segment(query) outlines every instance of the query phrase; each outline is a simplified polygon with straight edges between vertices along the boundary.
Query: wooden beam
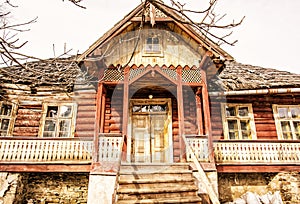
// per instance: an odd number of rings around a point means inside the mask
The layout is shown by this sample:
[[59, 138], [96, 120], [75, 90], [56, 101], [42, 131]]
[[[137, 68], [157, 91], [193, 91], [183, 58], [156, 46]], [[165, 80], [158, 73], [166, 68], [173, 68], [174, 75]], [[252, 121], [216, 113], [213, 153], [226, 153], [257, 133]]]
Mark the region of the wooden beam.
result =
[[206, 72], [202, 69], [201, 68], [203, 67], [200, 67], [201, 71], [201, 76], [204, 84], [202, 87], [202, 102], [204, 121], [204, 134], [208, 136], [208, 144], [209, 158], [210, 162], [215, 162], [214, 159], [213, 143], [212, 134], [211, 122], [210, 111], [209, 100], [209, 96], [207, 88]]
[[47, 163], [49, 164], [0, 164], [0, 172], [90, 172], [91, 166], [90, 164], [51, 164]]
[[179, 129], [178, 135], [179, 133], [180, 149], [180, 160], [181, 162], [185, 162], [186, 160], [186, 148], [185, 143], [182, 137], [184, 136], [184, 108], [183, 99], [182, 80], [182, 67], [178, 67], [177, 70], [177, 96], [178, 114], [178, 121], [179, 125], [178, 129]]
[[217, 165], [217, 171], [221, 173], [235, 173], [233, 172], [242, 173], [246, 173], [271, 172], [293, 172], [291, 171], [299, 172], [300, 170], [300, 165], [265, 165], [267, 164], [261, 165], [250, 165], [244, 164], [246, 165]]
[[98, 162], [99, 154], [99, 130], [101, 113], [101, 109], [102, 105], [101, 106], [102, 101], [103, 87], [103, 83], [100, 82], [98, 85], [96, 100], [96, 112], [95, 121], [94, 126], [95, 124], [94, 133], [94, 140], [93, 157], [92, 155], [93, 162]]
[[129, 109], [129, 76], [129, 71], [130, 69], [127, 65], [124, 70], [124, 76], [123, 93], [123, 113], [122, 130], [122, 134], [126, 136], [127, 136], [128, 117]]
[[[155, 20], [157, 22], [173, 22], [174, 20], [172, 18], [168, 17], [156, 17]], [[142, 21], [142, 17], [133, 17], [133, 18], [129, 20], [132, 22], [140, 22]], [[150, 17], [145, 17], [145, 22], [150, 22], [151, 18], [150, 20]]]
[[[204, 131], [203, 133], [203, 123], [202, 106], [201, 99], [200, 95], [201, 93], [196, 92], [195, 96], [196, 104], [196, 115], [197, 121], [198, 131], [198, 135], [203, 135]], [[199, 88], [200, 90], [200, 87]]]
[[[104, 133], [104, 128], [105, 118], [105, 114], [106, 98], [106, 94], [107, 93], [103, 92], [101, 102], [101, 109], [100, 124], [100, 128], [99, 132], [102, 133]], [[103, 87], [104, 92], [105, 91], [105, 87]]]

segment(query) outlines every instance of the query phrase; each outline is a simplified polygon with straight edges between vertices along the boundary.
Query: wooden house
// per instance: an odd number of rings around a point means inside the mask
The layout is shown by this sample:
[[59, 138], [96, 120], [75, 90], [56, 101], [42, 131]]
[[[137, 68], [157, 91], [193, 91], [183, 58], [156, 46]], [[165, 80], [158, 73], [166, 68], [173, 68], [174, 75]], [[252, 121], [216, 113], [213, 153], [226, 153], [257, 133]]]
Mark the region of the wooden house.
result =
[[[54, 59], [28, 63], [21, 67], [0, 68], [1, 79], [0, 126], [1, 141], [0, 146], [0, 171], [20, 173], [29, 172], [43, 173], [80, 172], [89, 173], [88, 196], [88, 203], [138, 203], [142, 202], [147, 203], [217, 203], [230, 200], [227, 195], [231, 193], [227, 186], [218, 186], [218, 182], [224, 184], [227, 175], [245, 175], [299, 171], [300, 105], [300, 77], [296, 74], [237, 63], [234, 58], [206, 37], [195, 31], [190, 25], [182, 23], [181, 16], [164, 4], [157, 2], [150, 3], [146, 1], [139, 5], [93, 44], [81, 55], [71, 59]], [[228, 179], [227, 184], [236, 181]]]

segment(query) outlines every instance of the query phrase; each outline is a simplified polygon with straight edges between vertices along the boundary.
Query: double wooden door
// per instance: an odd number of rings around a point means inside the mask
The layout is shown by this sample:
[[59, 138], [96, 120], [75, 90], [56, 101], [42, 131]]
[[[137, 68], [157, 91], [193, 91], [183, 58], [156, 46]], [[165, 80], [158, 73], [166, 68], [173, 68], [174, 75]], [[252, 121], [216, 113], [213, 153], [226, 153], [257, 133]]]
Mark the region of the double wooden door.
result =
[[131, 120], [132, 125], [131, 133], [132, 137], [131, 142], [131, 161], [138, 163], [160, 163], [167, 162], [170, 152], [169, 150], [170, 146], [169, 136], [170, 134], [170, 120], [168, 103], [158, 103], [154, 101], [148, 104], [136, 105], [132, 107]]

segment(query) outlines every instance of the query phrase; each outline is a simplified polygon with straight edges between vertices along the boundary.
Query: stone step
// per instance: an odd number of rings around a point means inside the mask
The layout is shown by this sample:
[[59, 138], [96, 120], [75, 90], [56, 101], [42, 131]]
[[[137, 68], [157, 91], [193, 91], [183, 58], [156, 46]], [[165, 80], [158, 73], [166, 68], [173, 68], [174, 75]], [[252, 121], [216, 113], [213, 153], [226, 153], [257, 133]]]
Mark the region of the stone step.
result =
[[149, 164], [145, 163], [147, 164], [122, 164], [120, 170], [121, 173], [132, 172], [142, 172], [157, 173], [166, 171], [181, 170], [189, 170], [190, 168], [189, 164], [188, 163], [184, 163], [166, 164]]
[[196, 191], [182, 191], [178, 192], [174, 192], [154, 193], [155, 192], [149, 193], [144, 193], [140, 194], [136, 193], [135, 194], [125, 193], [118, 193], [117, 197], [119, 201], [120, 200], [139, 200], [152, 199], [156, 199], [163, 198], [167, 200], [176, 197], [176, 198], [181, 197], [179, 198], [191, 197], [195, 197], [199, 198], [197, 195]]
[[175, 170], [171, 171], [167, 171], [158, 173], [159, 172], [154, 173], [148, 172], [120, 172], [120, 179], [118, 180], [131, 180], [146, 179], [150, 179], [154, 180], [159, 179], [174, 179], [193, 178], [192, 171], [190, 170]]
[[144, 203], [201, 203], [201, 198], [197, 194], [198, 188], [195, 184], [195, 179], [191, 169], [190, 171], [189, 164], [177, 164], [167, 165], [155, 164], [121, 165], [119, 180], [119, 186], [117, 192], [118, 204]]
[[151, 199], [135, 200], [120, 200], [116, 203], [119, 204], [154, 204], [152, 203], [159, 204], [175, 204], [179, 203], [196, 204], [201, 204], [201, 198], [193, 196], [189, 197], [183, 197], [185, 198], [180, 197], [166, 198]]
[[165, 183], [177, 183], [194, 182], [195, 180], [195, 179], [191, 177], [183, 178], [177, 178], [179, 177], [173, 178], [161, 178], [155, 179], [141, 178], [134, 180], [130, 179], [126, 179], [125, 176], [123, 180], [119, 180], [119, 184], [123, 184], [121, 185], [128, 184], [137, 184], [158, 183], [156, 184]]
[[[138, 180], [133, 181], [130, 183], [128, 182], [124, 183], [120, 183], [122, 186], [122, 188], [133, 189], [152, 189], [157, 188], [158, 185], [160, 189], [161, 188], [178, 187], [180, 188], [182, 186], [190, 186], [194, 185], [194, 180], [190, 179], [192, 180], [185, 181], [187, 180], [183, 180], [179, 182], [173, 181], [172, 183], [171, 181], [165, 182], [162, 181], [158, 182], [152, 182], [149, 180], [145, 180], [142, 182]], [[147, 182], [144, 182], [145, 181]]]

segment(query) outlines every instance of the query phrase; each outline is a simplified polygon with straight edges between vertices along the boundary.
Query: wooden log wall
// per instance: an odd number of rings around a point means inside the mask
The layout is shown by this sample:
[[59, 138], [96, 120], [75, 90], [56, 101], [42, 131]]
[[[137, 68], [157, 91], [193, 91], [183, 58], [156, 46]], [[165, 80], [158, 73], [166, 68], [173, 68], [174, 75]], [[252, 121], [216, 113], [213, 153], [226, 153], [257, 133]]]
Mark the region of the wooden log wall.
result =
[[107, 94], [106, 96], [105, 107], [105, 111], [104, 118], [105, 116], [104, 125], [104, 133], [122, 133], [122, 122], [123, 102], [123, 89], [117, 90], [112, 89], [114, 90], [109, 89]]
[[280, 95], [262, 95], [240, 96], [229, 96], [221, 98], [219, 97], [210, 97], [211, 113], [212, 134], [214, 140], [224, 139], [222, 120], [221, 109], [221, 103], [237, 103], [241, 104], [246, 103], [251, 103], [253, 108], [254, 120], [256, 129], [257, 139], [274, 140], [278, 139], [274, 117], [272, 104], [285, 105], [300, 105], [300, 94], [282, 94]]
[[198, 135], [197, 118], [196, 103], [195, 94], [193, 90], [189, 87], [188, 87], [184, 89], [183, 93], [184, 111], [184, 117], [185, 121], [184, 122], [184, 134], [187, 135]]
[[17, 114], [12, 135], [15, 137], [39, 137], [39, 130], [41, 123], [43, 102], [55, 103], [62, 102], [73, 102], [77, 104], [77, 114], [75, 132], [74, 137], [93, 137], [94, 133], [95, 114], [96, 106], [96, 91], [94, 87], [85, 85], [77, 86], [74, 92], [68, 93], [58, 87], [52, 86], [37, 87], [34, 93], [31, 91], [29, 86], [22, 84], [18, 85], [10, 84], [1, 84], [1, 89], [4, 94], [2, 99], [17, 104]]
[[78, 104], [77, 111], [76, 125], [75, 132], [75, 137], [92, 137], [94, 136], [95, 124], [97, 121], [95, 121], [96, 117], [96, 91], [92, 90], [89, 91], [87, 90], [78, 93], [76, 98], [77, 106]]

